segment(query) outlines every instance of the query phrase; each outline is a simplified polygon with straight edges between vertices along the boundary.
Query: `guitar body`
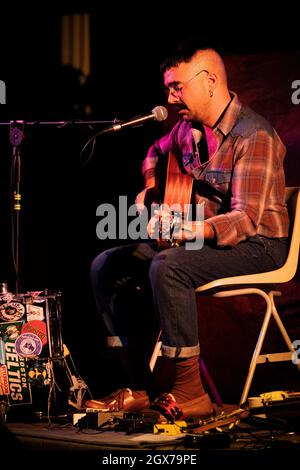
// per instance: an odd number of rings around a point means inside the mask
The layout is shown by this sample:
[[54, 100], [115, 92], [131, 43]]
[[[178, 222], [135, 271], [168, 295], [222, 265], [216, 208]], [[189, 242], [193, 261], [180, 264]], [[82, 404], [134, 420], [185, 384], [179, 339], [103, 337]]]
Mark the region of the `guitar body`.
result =
[[187, 174], [182, 172], [178, 161], [175, 155], [171, 152], [169, 153], [166, 183], [164, 199], [164, 204], [167, 204], [169, 207], [178, 205], [181, 209], [182, 215], [184, 212], [184, 205], [191, 203], [192, 190], [193, 184], [193, 180], [191, 176]]

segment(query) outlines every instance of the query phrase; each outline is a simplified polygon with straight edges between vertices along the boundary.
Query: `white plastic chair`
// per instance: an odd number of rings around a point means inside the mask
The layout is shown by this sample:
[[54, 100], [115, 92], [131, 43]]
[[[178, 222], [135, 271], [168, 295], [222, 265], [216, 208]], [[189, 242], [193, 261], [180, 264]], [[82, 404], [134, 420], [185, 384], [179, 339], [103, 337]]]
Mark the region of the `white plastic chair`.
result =
[[[289, 213], [290, 221], [289, 252], [285, 263], [282, 267], [272, 271], [254, 274], [230, 277], [215, 280], [204, 285], [196, 289], [199, 294], [207, 293], [211, 290], [219, 290], [211, 295], [215, 297], [224, 297], [253, 294], [261, 296], [266, 301], [266, 309], [262, 325], [251, 361], [248, 373], [240, 401], [240, 406], [246, 402], [257, 364], [268, 362], [292, 361], [293, 357], [296, 357], [296, 353], [289, 336], [282, 322], [275, 306], [274, 297], [281, 296], [281, 291], [271, 289], [270, 284], [279, 284], [289, 282], [295, 275], [297, 270], [299, 254], [300, 240], [300, 188], [296, 187], [290, 187], [286, 189], [286, 202]], [[266, 354], [260, 354], [269, 325], [271, 317], [273, 317], [282, 335], [290, 352], [282, 352]], [[299, 361], [294, 361], [296, 363], [300, 373], [300, 365]]]

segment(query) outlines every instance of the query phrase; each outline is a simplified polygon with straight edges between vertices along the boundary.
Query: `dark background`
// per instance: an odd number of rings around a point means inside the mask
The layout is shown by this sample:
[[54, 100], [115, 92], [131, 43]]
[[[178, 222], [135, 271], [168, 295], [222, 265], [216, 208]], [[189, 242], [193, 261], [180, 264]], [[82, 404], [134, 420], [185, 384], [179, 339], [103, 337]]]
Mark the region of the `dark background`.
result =
[[[63, 2], [44, 5], [40, 2], [28, 2], [24, 8], [16, 5], [4, 9], [1, 19], [1, 58], [0, 79], [5, 81], [7, 89], [7, 104], [0, 107], [0, 121], [21, 120], [115, 119], [127, 119], [138, 114], [149, 113], [155, 105], [165, 105], [159, 64], [168, 51], [179, 40], [192, 35], [196, 35], [221, 47], [228, 65], [231, 89], [237, 90], [244, 99], [275, 124], [282, 128], [287, 139], [288, 155], [286, 163], [287, 183], [291, 185], [300, 184], [298, 165], [299, 137], [299, 107], [291, 104], [291, 82], [300, 78], [300, 54], [296, 12], [280, 10], [276, 16], [270, 14], [263, 16], [258, 10], [222, 13], [216, 6], [168, 5], [168, 11], [162, 11], [162, 5], [153, 2], [133, 7], [127, 4], [98, 7], [100, 2]], [[60, 128], [52, 126], [26, 126], [27, 136], [22, 149], [22, 167], [21, 178], [22, 210], [20, 214], [20, 274], [22, 291], [49, 288], [61, 289], [64, 295], [64, 338], [84, 373], [96, 366], [96, 360], [91, 367], [88, 362], [97, 352], [99, 339], [97, 333], [99, 326], [92, 299], [89, 277], [90, 262], [101, 251], [119, 241], [99, 241], [96, 236], [96, 207], [103, 202], [118, 203], [118, 195], [127, 195], [130, 203], [142, 188], [141, 163], [150, 144], [164, 132], [163, 123], [153, 123], [98, 140], [93, 161], [85, 168], [80, 162], [80, 150], [93, 132], [89, 127], [70, 125]], [[85, 86], [79, 86], [77, 71], [60, 65], [60, 15], [79, 12], [91, 13], [91, 74]], [[9, 140], [9, 126], [0, 126], [0, 213], [1, 235], [0, 258], [0, 281], [7, 281], [13, 291], [15, 280], [11, 254], [10, 199], [10, 169], [12, 150]], [[88, 104], [92, 110], [91, 114], [85, 114]]]

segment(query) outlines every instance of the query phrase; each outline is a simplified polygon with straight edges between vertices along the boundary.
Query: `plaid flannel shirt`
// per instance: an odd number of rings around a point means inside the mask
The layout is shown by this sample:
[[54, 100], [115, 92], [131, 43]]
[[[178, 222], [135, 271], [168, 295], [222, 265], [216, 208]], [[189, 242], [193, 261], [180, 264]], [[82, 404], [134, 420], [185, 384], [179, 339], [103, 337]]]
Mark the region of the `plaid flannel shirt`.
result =
[[[170, 133], [158, 140], [151, 146], [143, 163], [143, 173], [145, 177], [152, 176], [158, 177], [156, 170], [159, 159], [166, 158], [171, 150], [180, 159], [185, 171], [195, 179], [197, 203], [204, 202], [204, 219], [213, 226], [218, 246], [233, 246], [250, 237], [257, 235], [273, 238], [287, 237], [289, 224], [288, 215], [285, 203], [285, 179], [283, 165], [286, 149], [275, 130], [265, 119], [247, 107], [242, 106], [236, 94], [231, 92], [232, 100], [222, 117], [214, 129], [204, 128], [202, 133], [193, 129], [191, 122], [181, 120], [173, 128]], [[195, 143], [195, 133], [199, 139], [206, 136], [209, 158], [203, 164]]]

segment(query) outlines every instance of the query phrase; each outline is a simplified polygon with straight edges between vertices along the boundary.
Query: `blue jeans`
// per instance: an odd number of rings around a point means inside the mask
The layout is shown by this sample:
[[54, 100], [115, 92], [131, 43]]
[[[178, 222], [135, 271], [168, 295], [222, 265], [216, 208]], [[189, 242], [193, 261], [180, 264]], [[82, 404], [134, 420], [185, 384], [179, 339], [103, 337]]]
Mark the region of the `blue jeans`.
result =
[[[107, 250], [96, 257], [92, 263], [91, 272], [92, 286], [97, 309], [103, 320], [108, 345], [120, 347], [123, 343], [121, 337], [130, 335], [129, 324], [122, 315], [122, 306], [118, 305], [118, 296], [124, 287], [129, 285], [133, 291], [144, 297], [144, 304], [140, 303], [136, 313], [139, 318], [139, 327], [134, 320], [132, 325], [133, 335], [140, 336], [139, 331], [147, 334], [149, 315], [154, 317], [156, 312], [163, 335], [162, 354], [169, 357], [191, 357], [199, 354], [198, 319], [195, 288], [213, 280], [224, 277], [263, 272], [276, 269], [284, 263], [287, 255], [287, 239], [271, 239], [260, 236], [255, 236], [233, 247], [220, 248], [208, 243], [199, 250], [187, 250], [182, 246], [157, 252], [156, 243], [151, 241], [143, 243], [122, 246]], [[134, 294], [128, 299], [133, 300]]]

